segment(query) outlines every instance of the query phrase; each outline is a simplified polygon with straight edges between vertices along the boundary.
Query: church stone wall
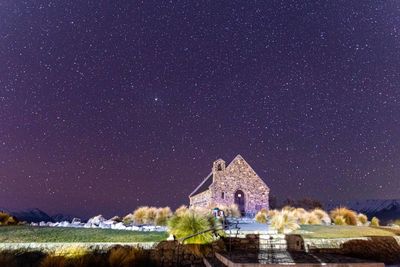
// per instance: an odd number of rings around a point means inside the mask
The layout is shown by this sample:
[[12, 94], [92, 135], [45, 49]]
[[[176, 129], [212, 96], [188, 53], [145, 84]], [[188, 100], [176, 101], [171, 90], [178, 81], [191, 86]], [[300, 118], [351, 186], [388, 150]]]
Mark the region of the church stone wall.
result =
[[210, 203], [210, 199], [212, 199], [210, 190], [208, 190], [191, 197], [190, 198], [190, 206], [201, 207], [205, 208], [209, 206]]
[[214, 205], [230, 205], [235, 203], [235, 194], [239, 189], [244, 193], [245, 203], [245, 211], [247, 215], [253, 215], [262, 208], [269, 209], [269, 188], [244, 159], [239, 154], [229, 165], [225, 167], [225, 162], [220, 159], [214, 162], [213, 167], [213, 182], [208, 190], [206, 191], [191, 197], [190, 202], [191, 206], [208, 207]]
[[[235, 203], [235, 194], [237, 190], [243, 191], [245, 200], [245, 210], [246, 214], [253, 215], [262, 208], [269, 209], [269, 189], [261, 179], [250, 166], [241, 156], [237, 156], [229, 166], [227, 166], [225, 170], [219, 171], [214, 169], [214, 182], [211, 186], [212, 201], [217, 204], [224, 205], [230, 205]], [[222, 192], [224, 196], [222, 199]]]

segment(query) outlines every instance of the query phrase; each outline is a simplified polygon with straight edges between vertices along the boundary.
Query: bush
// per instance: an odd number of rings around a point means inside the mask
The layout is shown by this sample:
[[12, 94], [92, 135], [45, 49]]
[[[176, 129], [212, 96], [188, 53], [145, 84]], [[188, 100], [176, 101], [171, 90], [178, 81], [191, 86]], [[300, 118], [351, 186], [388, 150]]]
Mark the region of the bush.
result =
[[144, 221], [147, 214], [147, 210], [150, 208], [145, 206], [144, 207], [140, 207], [135, 210], [133, 214], [133, 218], [135, 223], [138, 224], [142, 224], [146, 223]]
[[3, 225], [16, 225], [18, 224], [18, 220], [14, 217], [10, 215], [9, 214], [4, 212], [0, 212], [0, 226]]
[[133, 214], [129, 213], [131, 214], [127, 214], [122, 220], [123, 224], [125, 225], [129, 225], [134, 223], [135, 222], [135, 218]]
[[163, 226], [167, 225], [167, 223], [168, 219], [172, 216], [172, 212], [170, 208], [168, 207], [163, 207], [165, 208], [161, 208], [157, 209], [157, 213], [155, 219], [155, 225], [159, 226]]
[[365, 214], [359, 213], [357, 217], [358, 222], [362, 225], [364, 225], [368, 223], [368, 218]]
[[315, 209], [311, 212], [311, 213], [318, 217], [321, 222], [325, 224], [331, 224], [331, 219], [328, 214], [328, 213], [321, 209], [317, 208]]
[[339, 215], [335, 217], [333, 221], [335, 225], [346, 225], [346, 221], [344, 217], [340, 215]]
[[145, 224], [153, 224], [155, 223], [155, 219], [157, 215], [157, 208], [153, 207], [148, 207], [146, 211], [143, 220]]
[[380, 225], [380, 221], [377, 217], [373, 217], [371, 220], [370, 226], [372, 226], [379, 227]]
[[[178, 239], [179, 239], [210, 229], [211, 225], [207, 217], [202, 215], [198, 214], [192, 210], [179, 214], [175, 214], [168, 222], [168, 225], [170, 234], [174, 235]], [[202, 234], [195, 236], [185, 241], [186, 244], [204, 244], [209, 243], [213, 241], [213, 237], [211, 232], [207, 232]]]
[[233, 205], [225, 206], [221, 207], [220, 209], [224, 211], [225, 215], [225, 216], [230, 217], [238, 218], [241, 217], [241, 212], [239, 210], [237, 205], [235, 204], [231, 204]]
[[175, 210], [175, 214], [179, 216], [187, 212], [189, 211], [187, 210], [189, 210], [187, 206], [183, 205], [181, 206]]
[[265, 224], [267, 221], [267, 213], [262, 211], [260, 211], [256, 214], [255, 219], [258, 223], [260, 223]]
[[298, 224], [296, 219], [291, 211], [287, 209], [283, 209], [282, 211], [276, 213], [271, 219], [271, 227], [272, 227], [278, 231], [279, 233], [283, 233], [287, 231], [292, 231], [297, 229], [301, 227]]
[[344, 207], [339, 207], [331, 211], [330, 215], [333, 221], [336, 221], [336, 217], [341, 216], [344, 218], [346, 224], [349, 225], [357, 225], [357, 213], [351, 210]]

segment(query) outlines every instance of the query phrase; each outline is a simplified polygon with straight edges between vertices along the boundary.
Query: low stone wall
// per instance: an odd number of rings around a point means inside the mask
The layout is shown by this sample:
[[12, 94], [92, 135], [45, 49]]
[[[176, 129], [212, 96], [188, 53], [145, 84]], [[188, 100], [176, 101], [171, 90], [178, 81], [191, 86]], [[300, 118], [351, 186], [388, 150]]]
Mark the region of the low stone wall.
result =
[[42, 252], [47, 254], [56, 252], [60, 255], [62, 255], [64, 250], [66, 255], [71, 248], [80, 248], [85, 250], [92, 251], [106, 252], [112, 248], [118, 245], [122, 246], [126, 246], [144, 249], [153, 249], [157, 246], [158, 242], [143, 242], [121, 243], [106, 243], [108, 242], [100, 243], [93, 243], [77, 242], [75, 243], [0, 243], [0, 251], [17, 251], [38, 252]]
[[215, 252], [222, 252], [225, 248], [224, 242], [220, 240], [208, 245], [182, 245], [175, 241], [149, 242], [127, 243], [0, 243], [0, 252], [12, 252], [13, 254], [34, 253], [55, 255], [60, 256], [67, 256], [76, 252], [81, 249], [90, 252], [102, 253], [106, 254], [111, 249], [117, 246], [132, 247], [144, 249], [154, 266], [161, 266], [170, 267], [179, 265], [180, 266], [191, 266], [194, 264], [202, 264], [203, 260], [203, 256], [212, 257]]

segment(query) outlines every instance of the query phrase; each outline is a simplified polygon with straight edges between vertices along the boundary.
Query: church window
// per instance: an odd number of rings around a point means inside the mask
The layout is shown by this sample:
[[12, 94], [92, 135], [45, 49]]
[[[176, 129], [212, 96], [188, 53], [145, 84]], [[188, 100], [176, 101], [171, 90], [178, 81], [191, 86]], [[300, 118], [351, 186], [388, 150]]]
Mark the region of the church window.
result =
[[224, 199], [224, 192], [221, 193], [221, 198]]
[[220, 171], [222, 170], [222, 168], [221, 164], [218, 164], [217, 170]]

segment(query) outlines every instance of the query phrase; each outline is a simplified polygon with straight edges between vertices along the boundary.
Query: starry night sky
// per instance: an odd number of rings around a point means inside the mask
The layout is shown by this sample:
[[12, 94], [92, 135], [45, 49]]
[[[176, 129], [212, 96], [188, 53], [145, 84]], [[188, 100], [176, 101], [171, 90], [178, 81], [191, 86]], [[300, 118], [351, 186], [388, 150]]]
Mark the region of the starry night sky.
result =
[[0, 206], [11, 209], [40, 208], [50, 213], [62, 212], [81, 216], [127, 214], [139, 205], [176, 206], [188, 202], [187, 196], [210, 171], [212, 161], [220, 157], [229, 162], [238, 154], [242, 155], [271, 188], [271, 193], [281, 199], [307, 196], [326, 201], [332, 200], [400, 197], [400, 1], [241, 1], [143, 1], [27, 1], [1, 0], [0, 5]]

